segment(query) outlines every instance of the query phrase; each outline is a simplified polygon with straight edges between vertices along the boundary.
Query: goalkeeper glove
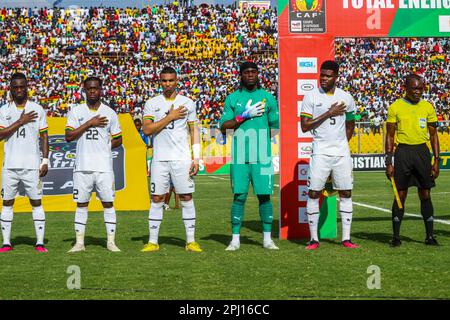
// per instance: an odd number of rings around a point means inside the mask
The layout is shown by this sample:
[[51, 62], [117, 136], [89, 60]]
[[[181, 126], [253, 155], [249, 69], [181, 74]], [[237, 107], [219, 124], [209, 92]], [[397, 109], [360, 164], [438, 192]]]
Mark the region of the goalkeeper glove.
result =
[[240, 123], [248, 119], [261, 116], [264, 112], [265, 107], [264, 106], [263, 102], [258, 102], [252, 105], [252, 100], [250, 99], [247, 103], [247, 104], [243, 113], [235, 118], [238, 123]]

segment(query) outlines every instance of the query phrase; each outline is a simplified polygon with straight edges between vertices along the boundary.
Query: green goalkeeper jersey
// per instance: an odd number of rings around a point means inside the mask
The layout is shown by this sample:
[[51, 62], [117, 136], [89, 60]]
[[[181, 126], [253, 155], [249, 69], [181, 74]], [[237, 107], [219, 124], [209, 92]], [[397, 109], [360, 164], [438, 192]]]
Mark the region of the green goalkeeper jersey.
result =
[[260, 88], [252, 91], [242, 88], [227, 96], [221, 118], [219, 122], [221, 128], [223, 123], [230, 120], [243, 113], [249, 100], [252, 100], [251, 105], [261, 101], [265, 105], [264, 112], [262, 116], [245, 120], [233, 133], [232, 159], [234, 164], [243, 163], [269, 163], [271, 160], [271, 136], [270, 129], [279, 129], [279, 111], [276, 99], [268, 92]]

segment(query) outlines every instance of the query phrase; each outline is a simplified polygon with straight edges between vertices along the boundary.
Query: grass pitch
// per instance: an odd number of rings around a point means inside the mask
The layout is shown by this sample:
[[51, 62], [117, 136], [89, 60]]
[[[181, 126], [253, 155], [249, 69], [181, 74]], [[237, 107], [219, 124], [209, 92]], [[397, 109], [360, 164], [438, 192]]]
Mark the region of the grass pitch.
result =
[[[246, 205], [245, 222], [242, 229], [240, 251], [226, 253], [225, 248], [230, 239], [230, 210], [232, 198], [228, 177], [200, 177], [196, 178], [197, 238], [205, 252], [198, 254], [184, 252], [185, 233], [180, 210], [165, 211], [160, 233], [160, 251], [155, 253], [140, 253], [141, 249], [148, 239], [148, 212], [118, 212], [117, 244], [123, 252], [113, 254], [105, 249], [106, 233], [101, 212], [90, 213], [86, 233], [86, 253], [67, 254], [74, 240], [73, 221], [75, 213], [47, 213], [46, 240], [49, 254], [39, 254], [34, 251], [34, 227], [29, 213], [15, 215], [12, 232], [13, 252], [0, 254], [0, 299], [263, 299], [429, 299], [450, 298], [450, 224], [435, 222], [435, 233], [440, 244], [439, 248], [424, 246], [424, 226], [420, 217], [406, 215], [402, 226], [403, 246], [393, 249], [388, 246], [391, 235], [390, 213], [381, 210], [391, 208], [393, 196], [390, 186], [383, 173], [355, 173], [355, 187], [353, 199], [355, 203], [352, 231], [352, 240], [362, 246], [357, 251], [340, 247], [340, 221], [338, 221], [338, 239], [322, 241], [320, 249], [312, 253], [304, 250], [305, 241], [276, 241], [281, 251], [267, 251], [262, 248], [262, 238], [256, 198], [251, 194]], [[436, 218], [450, 223], [448, 204], [450, 172], [442, 172], [432, 195]], [[381, 289], [367, 288], [368, 268], [373, 265], [381, 269]], [[71, 266], [79, 266], [81, 273], [81, 290], [70, 290], [67, 286]], [[405, 212], [420, 215], [420, 204], [415, 190], [411, 189]], [[278, 187], [273, 198], [274, 209], [279, 207]]]

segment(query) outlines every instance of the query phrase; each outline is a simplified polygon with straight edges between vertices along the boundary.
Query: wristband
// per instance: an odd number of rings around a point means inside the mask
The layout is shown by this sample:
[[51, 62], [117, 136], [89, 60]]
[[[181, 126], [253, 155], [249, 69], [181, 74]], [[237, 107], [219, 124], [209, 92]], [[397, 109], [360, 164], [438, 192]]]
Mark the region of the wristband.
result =
[[393, 163], [393, 153], [386, 153], [385, 158], [385, 162], [386, 166], [388, 165], [392, 165]]
[[47, 165], [48, 167], [49, 163], [49, 159], [47, 158], [43, 158], [41, 163], [40, 166], [41, 168], [43, 165]]
[[200, 155], [201, 147], [199, 143], [197, 143], [192, 145], [192, 149], [194, 160], [196, 160], [200, 159]]
[[439, 156], [434, 156], [435, 162], [436, 160], [439, 161], [441, 160], [441, 157]]

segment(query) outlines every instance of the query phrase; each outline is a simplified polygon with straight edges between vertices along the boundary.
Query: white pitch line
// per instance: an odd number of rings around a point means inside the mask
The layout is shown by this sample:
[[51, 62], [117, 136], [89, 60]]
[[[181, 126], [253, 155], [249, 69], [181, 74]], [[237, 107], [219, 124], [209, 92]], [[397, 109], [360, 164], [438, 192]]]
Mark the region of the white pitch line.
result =
[[[353, 204], [371, 209], [372, 209], [384, 212], [391, 213], [392, 211], [390, 210], [374, 206], [356, 202], [353, 202]], [[438, 223], [447, 224], [445, 225], [450, 225], [450, 221], [449, 221], [438, 219], [433, 220]], [[405, 215], [413, 217], [416, 217], [421, 218], [422, 216], [417, 214], [405, 213]]]
[[228, 180], [230, 179], [216, 176], [208, 176], [209, 178], [216, 179], [224, 180]]

